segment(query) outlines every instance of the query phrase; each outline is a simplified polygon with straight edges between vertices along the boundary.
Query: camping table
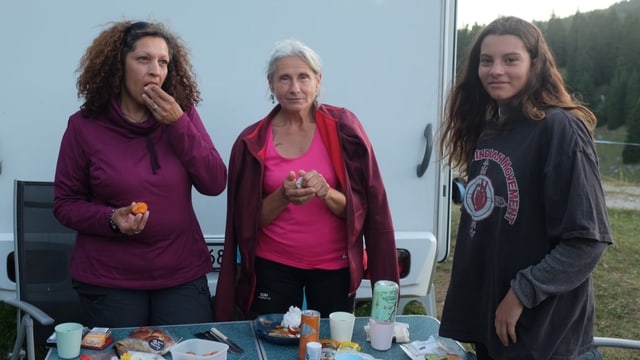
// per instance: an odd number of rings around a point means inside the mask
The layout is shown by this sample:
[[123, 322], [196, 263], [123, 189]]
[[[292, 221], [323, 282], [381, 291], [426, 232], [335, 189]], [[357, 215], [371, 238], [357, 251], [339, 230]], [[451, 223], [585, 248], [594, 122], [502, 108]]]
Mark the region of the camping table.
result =
[[[194, 334], [198, 332], [207, 331], [214, 326], [245, 350], [241, 355], [228, 352], [228, 360], [296, 360], [298, 355], [298, 347], [294, 345], [290, 346], [275, 344], [256, 336], [255, 330], [252, 321], [227, 322], [166, 326], [159, 327], [175, 338], [182, 339], [195, 338]], [[364, 326], [368, 321], [368, 317], [357, 317], [355, 323], [352, 340], [362, 346], [361, 351], [381, 359], [410, 359], [395, 342], [388, 351], [375, 351], [366, 340]], [[409, 324], [410, 340], [427, 340], [430, 336], [438, 334], [439, 321], [433, 317], [421, 315], [403, 315], [397, 317], [396, 321]], [[125, 338], [134, 328], [113, 328], [112, 332], [115, 342]], [[320, 325], [320, 338], [329, 338], [329, 319], [323, 318]], [[449, 339], [444, 339], [451, 347], [459, 350], [461, 354], [465, 353], [463, 348], [459, 343]], [[46, 360], [59, 360], [56, 349], [52, 347], [47, 355]], [[103, 353], [112, 351], [110, 346], [100, 351], [82, 349], [81, 354]], [[171, 359], [171, 354], [167, 353], [164, 358]]]

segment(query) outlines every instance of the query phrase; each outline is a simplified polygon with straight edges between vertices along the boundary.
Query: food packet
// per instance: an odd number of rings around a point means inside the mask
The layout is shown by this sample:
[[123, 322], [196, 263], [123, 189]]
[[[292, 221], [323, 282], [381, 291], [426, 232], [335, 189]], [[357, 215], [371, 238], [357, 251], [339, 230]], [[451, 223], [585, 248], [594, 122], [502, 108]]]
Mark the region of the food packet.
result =
[[130, 333], [128, 337], [117, 342], [116, 346], [120, 354], [129, 351], [135, 351], [165, 355], [176, 342], [173, 337], [166, 332], [160, 329], [155, 329], [148, 327], [140, 327]]

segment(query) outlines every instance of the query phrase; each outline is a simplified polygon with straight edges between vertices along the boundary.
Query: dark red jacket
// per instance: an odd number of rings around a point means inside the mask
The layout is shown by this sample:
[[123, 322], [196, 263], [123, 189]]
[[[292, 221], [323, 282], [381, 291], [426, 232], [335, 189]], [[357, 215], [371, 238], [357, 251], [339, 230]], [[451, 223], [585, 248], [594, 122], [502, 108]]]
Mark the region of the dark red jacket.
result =
[[[373, 149], [363, 127], [355, 115], [347, 109], [321, 104], [315, 112], [316, 126], [329, 153], [342, 190], [346, 197], [346, 220], [350, 278], [350, 294], [355, 294], [363, 278], [363, 245], [366, 245], [371, 283], [383, 279], [399, 282], [394, 231], [386, 194]], [[232, 148], [229, 164], [228, 200], [224, 253], [216, 290], [214, 314], [216, 322], [234, 320], [234, 311], [239, 310], [245, 318], [252, 304], [256, 281], [254, 264], [262, 201], [265, 195], [262, 191], [264, 168], [263, 163], [268, 126], [281, 107], [277, 106], [265, 118], [246, 128], [237, 138]], [[237, 264], [238, 250], [242, 261]]]

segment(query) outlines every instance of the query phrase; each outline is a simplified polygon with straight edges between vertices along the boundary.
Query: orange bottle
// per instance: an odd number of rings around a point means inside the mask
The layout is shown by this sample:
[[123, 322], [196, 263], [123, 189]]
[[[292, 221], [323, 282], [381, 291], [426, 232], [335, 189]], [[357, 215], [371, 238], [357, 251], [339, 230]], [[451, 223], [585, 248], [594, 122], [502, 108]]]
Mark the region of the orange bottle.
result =
[[303, 310], [301, 316], [300, 330], [299, 347], [299, 360], [305, 360], [306, 354], [306, 343], [314, 341], [319, 341], [320, 319], [320, 312], [315, 310]]

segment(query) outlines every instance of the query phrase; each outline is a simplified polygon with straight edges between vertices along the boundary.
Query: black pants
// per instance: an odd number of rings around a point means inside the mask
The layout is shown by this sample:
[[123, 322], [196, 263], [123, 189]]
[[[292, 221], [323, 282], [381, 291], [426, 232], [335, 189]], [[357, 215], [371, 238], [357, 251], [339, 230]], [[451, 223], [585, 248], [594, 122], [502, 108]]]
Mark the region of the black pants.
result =
[[349, 297], [349, 282], [350, 278], [348, 268], [336, 270], [306, 270], [288, 266], [257, 257], [255, 263], [257, 284], [254, 296], [253, 308], [254, 314], [285, 313], [291, 305], [301, 307], [306, 296], [307, 308], [319, 311], [322, 317], [328, 317], [331, 312], [338, 311], [354, 312], [355, 295]]
[[175, 287], [153, 290], [136, 290], [107, 288], [74, 281], [73, 285], [79, 296], [84, 315], [84, 325], [91, 327], [125, 327], [201, 323], [213, 321], [211, 297], [206, 275], [195, 280]]
[[[487, 348], [482, 344], [478, 343], [474, 343], [474, 347], [476, 352], [476, 360], [493, 360], [488, 354]], [[600, 350], [594, 348], [592, 350], [578, 356], [575, 360], [603, 360], [602, 354], [598, 351]]]
[[487, 348], [482, 344], [480, 343], [474, 343], [474, 348], [476, 355], [476, 359], [479, 360], [492, 360], [494, 359], [489, 356]]

